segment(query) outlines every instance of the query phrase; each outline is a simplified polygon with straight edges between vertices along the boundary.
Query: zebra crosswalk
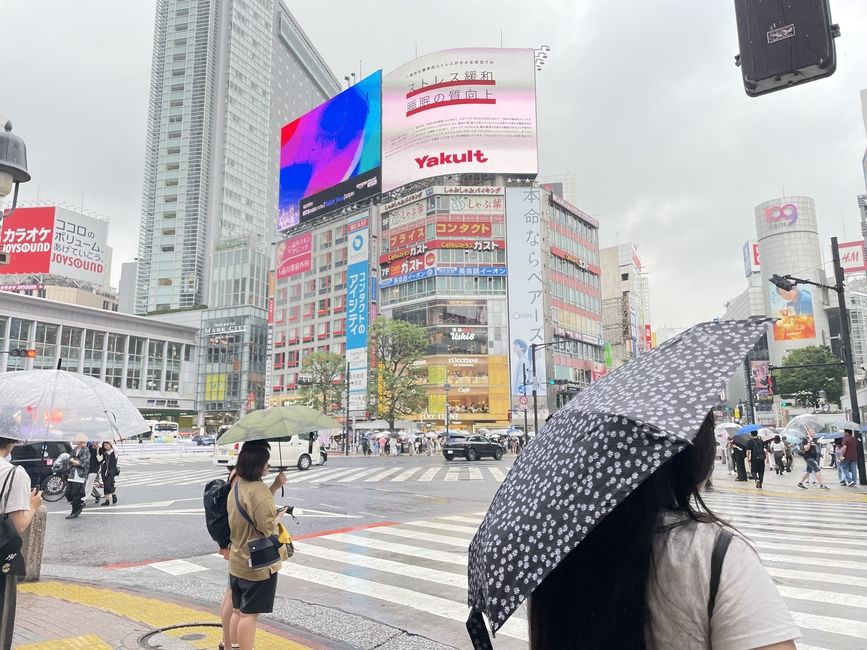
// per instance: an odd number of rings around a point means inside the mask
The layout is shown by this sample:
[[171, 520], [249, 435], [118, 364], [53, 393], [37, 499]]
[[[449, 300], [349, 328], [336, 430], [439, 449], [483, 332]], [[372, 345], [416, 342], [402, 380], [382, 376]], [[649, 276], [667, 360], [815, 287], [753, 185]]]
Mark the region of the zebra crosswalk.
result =
[[[375, 483], [396, 483], [415, 482], [420, 483], [466, 481], [491, 481], [499, 483], [505, 479], [508, 467], [459, 465], [449, 466], [384, 467], [380, 465], [372, 468], [365, 466], [349, 468], [343, 467], [315, 467], [305, 472], [287, 471], [287, 485], [333, 483], [337, 484], [356, 483], [364, 484]], [[120, 487], [203, 484], [214, 478], [226, 478], [227, 469], [209, 464], [203, 466], [160, 468], [149, 469], [137, 467], [129, 471], [122, 471], [117, 481]]]
[[[375, 609], [377, 620], [398, 621], [410, 611], [429, 626], [420, 633], [441, 641], [465, 648], [467, 547], [485, 513], [474, 512], [386, 525], [344, 529], [297, 541], [295, 557], [281, 568], [280, 592], [295, 596], [305, 593], [316, 602], [363, 614]], [[707, 496], [708, 505], [750, 539], [801, 629], [800, 649], [864, 650], [867, 634], [867, 512], [858, 504], [802, 502], [795, 503], [778, 498], [717, 493]], [[526, 609], [521, 607], [497, 636], [497, 647], [508, 649], [527, 647]], [[155, 571], [183, 575], [210, 570], [225, 572], [225, 564], [221, 558], [208, 556], [152, 567]], [[361, 482], [372, 474], [357, 476]]]

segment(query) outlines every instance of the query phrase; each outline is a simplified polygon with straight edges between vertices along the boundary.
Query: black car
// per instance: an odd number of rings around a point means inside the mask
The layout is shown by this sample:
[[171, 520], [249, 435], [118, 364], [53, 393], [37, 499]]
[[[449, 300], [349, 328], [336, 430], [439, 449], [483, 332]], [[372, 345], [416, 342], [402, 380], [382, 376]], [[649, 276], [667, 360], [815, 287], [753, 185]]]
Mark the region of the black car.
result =
[[51, 468], [56, 458], [63, 453], [72, 454], [72, 446], [66, 441], [49, 441], [47, 442], [29, 442], [15, 445], [12, 450], [11, 459], [12, 464], [24, 467], [30, 478], [33, 487], [39, 486], [43, 479], [51, 474]]
[[446, 460], [450, 461], [457, 457], [463, 457], [470, 461], [477, 460], [487, 456], [499, 461], [502, 457], [504, 452], [503, 447], [499, 444], [491, 441], [484, 436], [478, 435], [471, 435], [471, 436], [459, 438], [449, 438], [443, 445], [443, 454]]
[[215, 437], [210, 434], [197, 434], [192, 437], [191, 441], [197, 444], [197, 446], [213, 446], [215, 443]]

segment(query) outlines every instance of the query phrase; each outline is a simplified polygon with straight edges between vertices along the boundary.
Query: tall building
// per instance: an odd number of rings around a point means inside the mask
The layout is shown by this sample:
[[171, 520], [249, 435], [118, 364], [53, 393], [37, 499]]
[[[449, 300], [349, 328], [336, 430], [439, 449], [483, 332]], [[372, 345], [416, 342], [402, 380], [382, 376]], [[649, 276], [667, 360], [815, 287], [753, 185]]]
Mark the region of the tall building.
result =
[[123, 263], [121, 269], [121, 274], [118, 287], [118, 312], [131, 314], [135, 313], [135, 298], [137, 267], [137, 261]]
[[[268, 256], [276, 223], [279, 158], [279, 126], [339, 91], [339, 84], [281, 0], [158, 0], [155, 26], [135, 309], [140, 314], [188, 308], [211, 303], [210, 289], [236, 271], [235, 281], [258, 282], [263, 286], [233, 293], [246, 303], [265, 309], [266, 284], [261, 274], [249, 277], [249, 266], [213, 255], [218, 243], [246, 236], [248, 258]], [[219, 280], [212, 280], [215, 265], [222, 263]]]
[[789, 196], [772, 199], [755, 206], [755, 217], [766, 315], [777, 318], [768, 342], [769, 358], [772, 365], [779, 365], [790, 351], [807, 346], [830, 345], [829, 323], [824, 309], [828, 306], [822, 291], [808, 285], [800, 285], [788, 293], [776, 287], [769, 282], [773, 274], [784, 275], [788, 274], [822, 283], [827, 283], [823, 269], [814, 199], [803, 196]]
[[577, 179], [577, 175], [573, 173], [564, 173], [566, 174], [544, 175], [538, 176], [536, 180], [541, 185], [547, 190], [559, 196], [574, 205], [578, 203]]
[[603, 331], [606, 347], [606, 361], [614, 368], [619, 367], [643, 351], [652, 348], [652, 331], [650, 317], [648, 280], [635, 244], [627, 243], [601, 249]]

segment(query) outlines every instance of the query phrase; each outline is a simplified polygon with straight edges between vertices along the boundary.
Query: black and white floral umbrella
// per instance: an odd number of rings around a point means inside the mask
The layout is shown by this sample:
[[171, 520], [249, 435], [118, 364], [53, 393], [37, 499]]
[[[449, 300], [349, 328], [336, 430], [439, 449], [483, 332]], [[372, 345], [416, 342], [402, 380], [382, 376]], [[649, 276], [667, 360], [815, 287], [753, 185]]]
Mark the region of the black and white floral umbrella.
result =
[[718, 321], [697, 325], [637, 358], [593, 384], [555, 414], [518, 459], [503, 482], [469, 548], [468, 601], [471, 611], [467, 627], [476, 649], [492, 648], [481, 614], [486, 614], [495, 633], [541, 582], [569, 554], [599, 522], [663, 464], [692, 441], [711, 408], [719, 401], [721, 391], [771, 321], [763, 319], [746, 321]]

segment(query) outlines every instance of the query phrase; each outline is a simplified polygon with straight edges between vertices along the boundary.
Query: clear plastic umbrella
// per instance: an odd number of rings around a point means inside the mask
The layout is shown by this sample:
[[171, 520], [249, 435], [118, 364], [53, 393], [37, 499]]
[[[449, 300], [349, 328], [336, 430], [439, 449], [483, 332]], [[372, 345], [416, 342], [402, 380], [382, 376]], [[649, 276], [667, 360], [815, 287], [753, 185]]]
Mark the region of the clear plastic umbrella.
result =
[[92, 377], [60, 370], [33, 370], [2, 373], [0, 377], [0, 427], [8, 437], [23, 440], [68, 440], [82, 434], [93, 440], [121, 439], [148, 431], [149, 426], [138, 410], [123, 393], [109, 384]]

